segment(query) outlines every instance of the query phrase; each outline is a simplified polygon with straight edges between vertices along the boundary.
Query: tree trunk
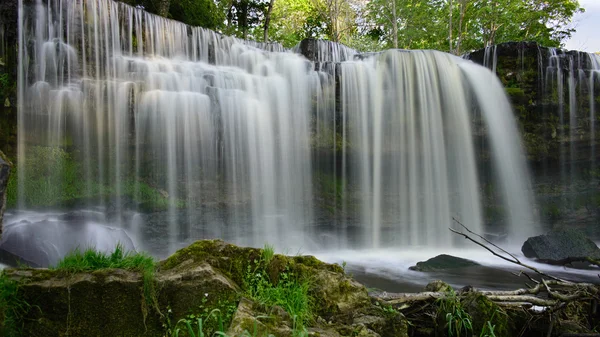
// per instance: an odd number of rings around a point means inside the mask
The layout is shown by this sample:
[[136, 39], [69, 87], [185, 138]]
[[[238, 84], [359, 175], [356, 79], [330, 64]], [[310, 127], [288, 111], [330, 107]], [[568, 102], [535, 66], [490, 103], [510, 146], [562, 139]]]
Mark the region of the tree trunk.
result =
[[[463, 30], [462, 27], [464, 22], [464, 18], [466, 13], [466, 9], [468, 4], [468, 0], [460, 0], [460, 14], [458, 32], [458, 39], [456, 47], [456, 55], [460, 55], [461, 51], [461, 47], [463, 36]], [[466, 31], [466, 27], [465, 29], [464, 31]]]
[[393, 23], [392, 21], [393, 39], [393, 46], [396, 50], [398, 47], [398, 22], [396, 4], [396, 0], [391, 0], [392, 6], [392, 15]]
[[239, 28], [242, 32], [242, 37], [245, 41], [246, 40], [248, 35], [248, 10], [249, 5], [248, 0], [241, 0], [238, 5], [239, 5], [239, 9], [237, 6], [235, 10], [239, 10], [238, 19], [238, 26]]
[[453, 26], [453, 12], [453, 0], [449, 0], [449, 45], [449, 52], [452, 53], [453, 53], [453, 42], [452, 40], [453, 36], [452, 32]]
[[156, 5], [157, 13], [157, 14], [161, 16], [166, 17], [168, 16], [170, 4], [170, 0], [158, 0]]
[[231, 28], [233, 24], [233, 14], [234, 0], [230, 0], [227, 12], [227, 24], [228, 34], [231, 34]]
[[275, 0], [270, 0], [267, 12], [265, 16], [264, 31], [264, 42], [267, 43], [268, 41], [268, 33], [271, 16], [272, 11]]

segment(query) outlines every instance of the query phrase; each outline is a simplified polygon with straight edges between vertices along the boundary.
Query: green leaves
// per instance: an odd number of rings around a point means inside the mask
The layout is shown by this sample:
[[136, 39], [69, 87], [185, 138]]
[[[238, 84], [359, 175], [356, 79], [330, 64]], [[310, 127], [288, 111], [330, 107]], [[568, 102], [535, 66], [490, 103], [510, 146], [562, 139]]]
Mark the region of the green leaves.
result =
[[[383, 39], [389, 48], [394, 45], [393, 41], [397, 38], [399, 48], [408, 49], [433, 49], [449, 51], [448, 37], [452, 36], [453, 53], [460, 54], [468, 50], [479, 49], [489, 45], [512, 41], [534, 41], [546, 46], [560, 46], [574, 31], [570, 23], [574, 14], [583, 11], [577, 0], [483, 0], [479, 1], [469, 0], [453, 0], [452, 8], [449, 0], [371, 0], [368, 6], [367, 17], [370, 22], [370, 30], [383, 30]], [[394, 34], [394, 21], [397, 26], [397, 33]]]

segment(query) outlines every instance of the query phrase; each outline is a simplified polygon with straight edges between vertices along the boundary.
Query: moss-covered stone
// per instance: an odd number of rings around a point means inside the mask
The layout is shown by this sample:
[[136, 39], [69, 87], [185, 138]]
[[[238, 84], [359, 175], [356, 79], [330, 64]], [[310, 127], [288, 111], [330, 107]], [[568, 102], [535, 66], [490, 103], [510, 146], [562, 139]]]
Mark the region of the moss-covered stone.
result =
[[253, 331], [255, 326], [261, 331], [284, 337], [290, 335], [294, 324], [293, 319], [279, 306], [266, 307], [244, 300], [237, 304], [245, 294], [245, 279], [251, 268], [262, 268], [271, 281], [280, 279], [284, 272], [309, 282], [313, 316], [308, 327], [335, 336], [351, 336], [338, 332], [347, 330], [367, 336], [406, 336], [407, 325], [404, 316], [392, 310], [386, 311], [372, 304], [365, 287], [344, 274], [342, 267], [324, 263], [311, 256], [291, 257], [276, 254], [265, 267], [261, 249], [236, 247], [219, 240], [197, 241], [158, 264], [155, 276], [155, 293], [149, 301], [145, 296], [143, 278], [139, 273], [115, 269], [106, 269], [84, 273], [68, 273], [64, 271], [41, 269], [10, 269], [7, 274], [21, 285], [23, 299], [32, 306], [23, 318], [25, 336], [161, 336], [168, 330], [172, 331], [179, 320], [200, 317], [213, 309], [219, 309], [222, 313], [237, 306], [239, 312], [233, 318], [232, 329]]
[[7, 270], [8, 276], [22, 283], [20, 290], [24, 301], [31, 307], [22, 319], [23, 328], [21, 335], [28, 336], [161, 336], [162, 330], [161, 323], [156, 315], [143, 315], [143, 282], [140, 274], [122, 270], [104, 270], [90, 273], [68, 274], [61, 271], [41, 270]]
[[409, 267], [410, 270], [425, 272], [453, 269], [463, 268], [475, 266], [478, 266], [479, 264], [473, 261], [466, 259], [460, 258], [445, 254], [441, 254], [426, 261], [419, 262], [414, 266]]
[[466, 311], [472, 318], [472, 324], [474, 333], [478, 335], [489, 322], [494, 328], [494, 334], [498, 337], [512, 337], [514, 330], [509, 329], [508, 315], [501, 308], [485, 296], [476, 292], [468, 294], [462, 301], [463, 306]]

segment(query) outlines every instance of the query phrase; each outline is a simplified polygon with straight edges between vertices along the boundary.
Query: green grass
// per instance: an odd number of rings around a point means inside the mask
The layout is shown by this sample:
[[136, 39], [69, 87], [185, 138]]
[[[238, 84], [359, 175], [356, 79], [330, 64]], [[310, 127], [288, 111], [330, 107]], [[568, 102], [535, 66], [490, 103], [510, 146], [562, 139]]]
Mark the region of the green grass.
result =
[[5, 272], [1, 271], [0, 274], [0, 318], [2, 322], [0, 326], [0, 336], [12, 337], [21, 336], [20, 332], [22, 327], [22, 318], [27, 313], [31, 306], [22, 299], [19, 293], [19, 285], [16, 281], [9, 279]]
[[[206, 318], [199, 317], [195, 317], [192, 315], [178, 321], [173, 331], [166, 334], [169, 337], [178, 337], [183, 336], [186, 332], [188, 337], [215, 337], [259, 337], [258, 326], [258, 319], [265, 318], [269, 318], [266, 316], [255, 317], [253, 330], [252, 332], [245, 330], [238, 336], [231, 336], [226, 333], [226, 322], [223, 318], [221, 311], [217, 309], [213, 309]], [[308, 337], [308, 331], [294, 320], [292, 330], [292, 337]], [[218, 323], [218, 329], [212, 332], [206, 332], [206, 323], [212, 319]], [[267, 337], [276, 337], [273, 335], [268, 333]]]
[[155, 262], [153, 258], [146, 253], [130, 252], [126, 252], [122, 245], [118, 244], [113, 252], [109, 254], [91, 249], [87, 249], [83, 252], [79, 249], [74, 250], [68, 254], [51, 269], [73, 272], [85, 272], [103, 269], [123, 269], [142, 272], [150, 271], [154, 273]]
[[282, 307], [296, 322], [300, 331], [312, 318], [312, 310], [313, 300], [309, 294], [310, 286], [309, 280], [302, 279], [296, 275], [286, 266], [283, 272], [279, 273], [278, 281], [274, 284], [266, 271], [274, 256], [273, 247], [266, 245], [262, 252], [260, 260], [254, 260], [254, 267], [249, 265], [245, 276], [244, 287], [247, 296], [258, 303], [267, 307], [278, 306]]
[[122, 245], [118, 244], [113, 252], [109, 254], [92, 249], [87, 249], [84, 251], [77, 249], [68, 254], [51, 269], [71, 273], [88, 272], [105, 269], [121, 269], [139, 272], [142, 274], [143, 282], [143, 293], [145, 302], [144, 315], [146, 315], [149, 307], [157, 308], [156, 297], [154, 282], [155, 267], [156, 263], [154, 259], [146, 253], [125, 251]]
[[462, 304], [454, 291], [450, 290], [445, 297], [437, 300], [438, 310], [438, 317], [445, 317], [445, 325], [449, 337], [471, 336], [473, 328], [471, 315], [465, 311]]

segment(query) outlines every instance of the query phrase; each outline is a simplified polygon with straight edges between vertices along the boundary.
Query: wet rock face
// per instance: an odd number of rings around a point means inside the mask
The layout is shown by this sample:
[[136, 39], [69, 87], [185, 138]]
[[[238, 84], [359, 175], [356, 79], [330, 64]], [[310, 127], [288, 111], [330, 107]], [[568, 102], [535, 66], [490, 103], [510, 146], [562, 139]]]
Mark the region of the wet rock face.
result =
[[419, 262], [414, 266], [409, 267], [410, 270], [426, 272], [453, 269], [469, 267], [474, 266], [479, 266], [478, 263], [470, 260], [452, 256], [450, 255], [442, 254], [437, 256], [426, 261]]
[[588, 257], [596, 259], [600, 258], [600, 248], [580, 231], [573, 229], [565, 229], [551, 232], [545, 235], [531, 237], [526, 241], [522, 247], [522, 251], [525, 256], [531, 258], [535, 258], [543, 262], [554, 264], [562, 264], [575, 261], [585, 261]]
[[0, 151], [0, 237], [2, 236], [3, 222], [3, 216], [6, 204], [6, 192], [10, 171], [10, 166], [8, 162], [4, 160], [4, 155]]

